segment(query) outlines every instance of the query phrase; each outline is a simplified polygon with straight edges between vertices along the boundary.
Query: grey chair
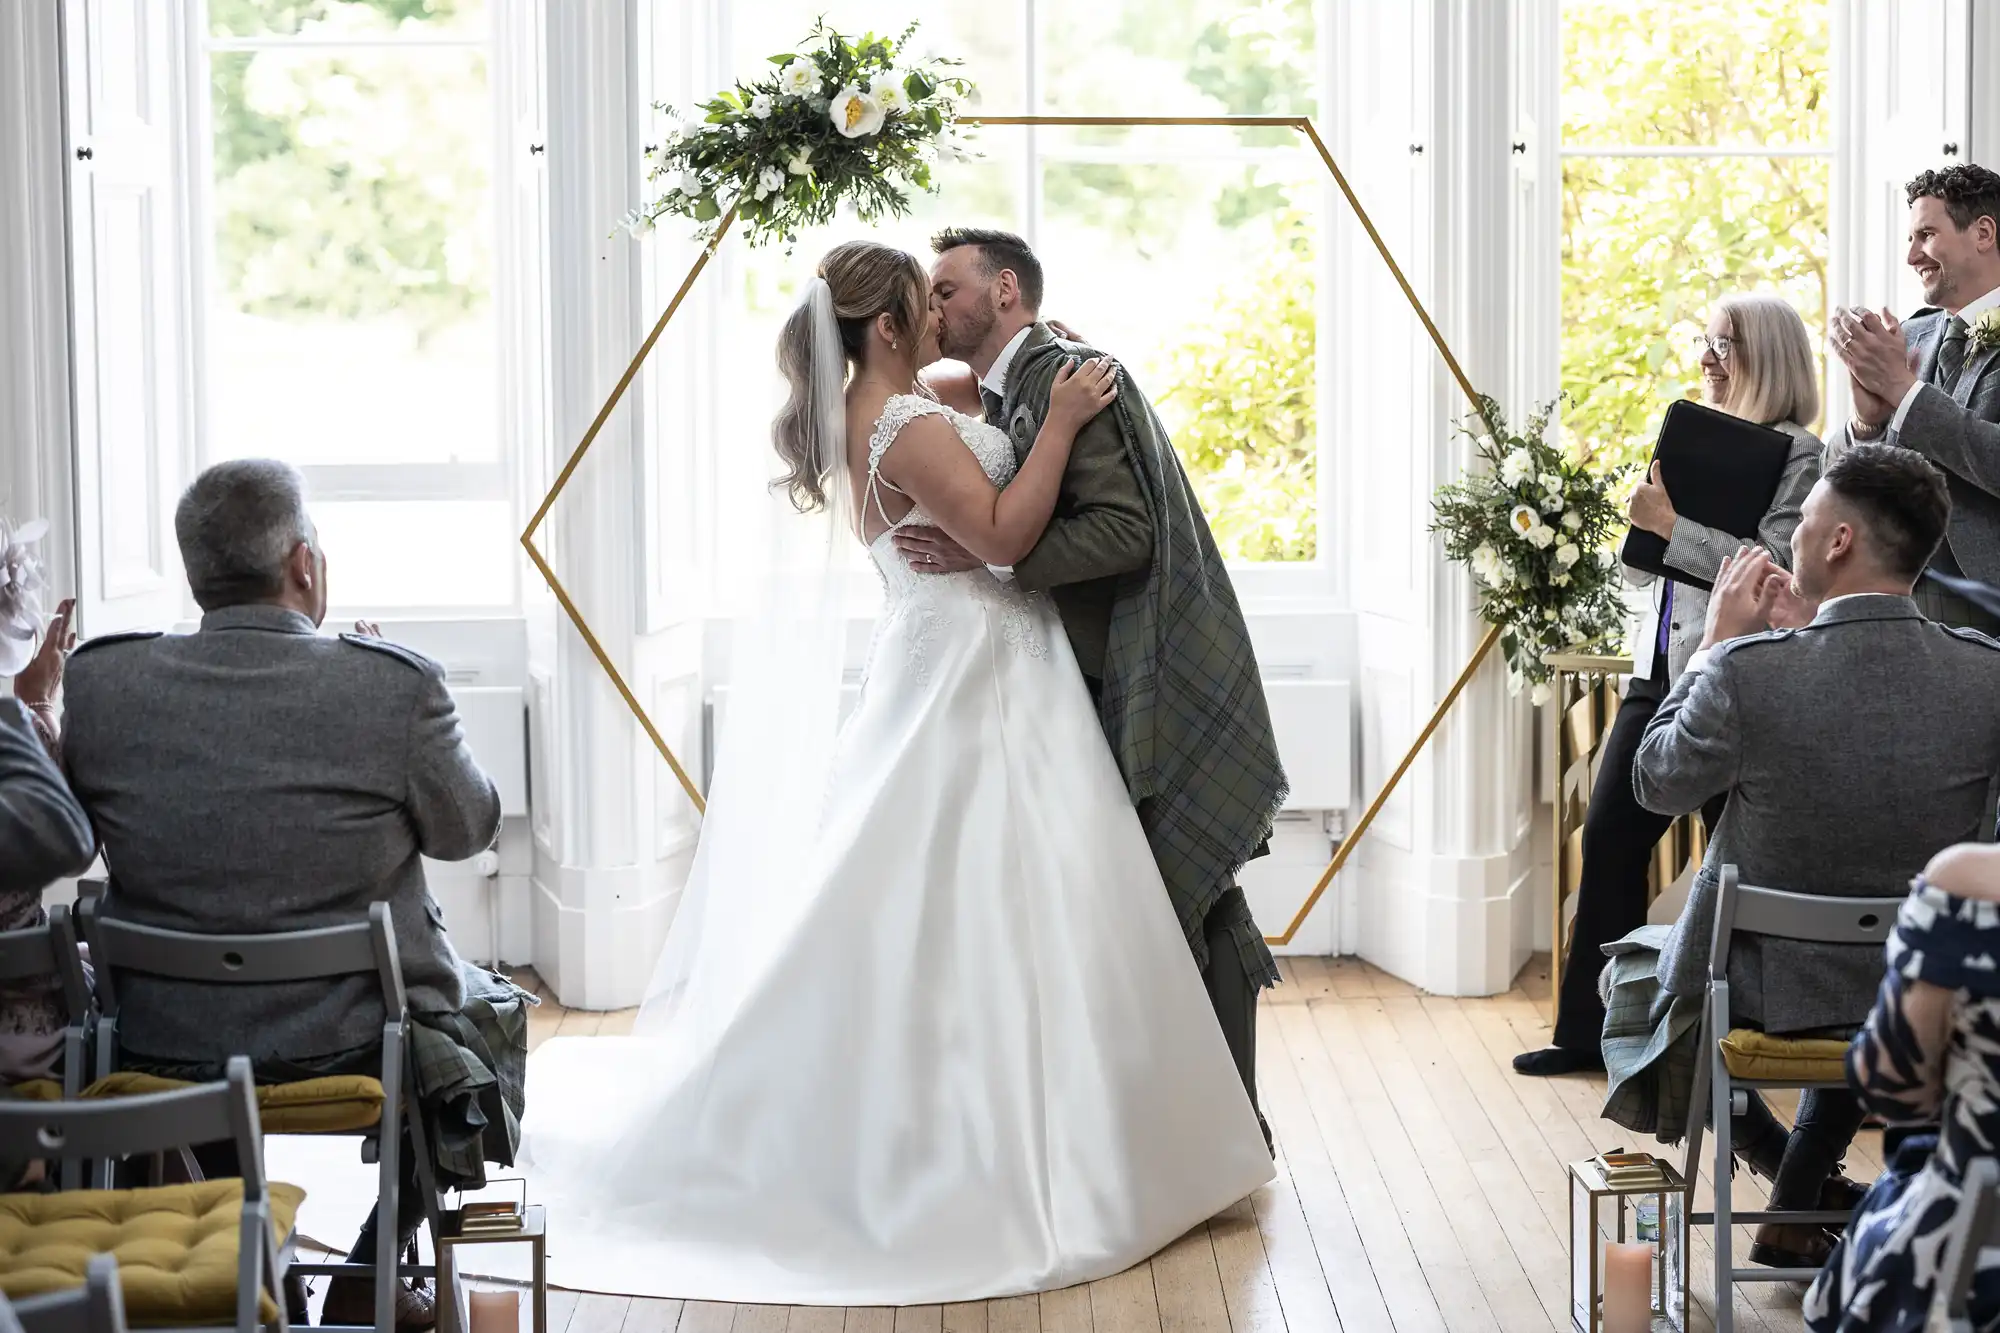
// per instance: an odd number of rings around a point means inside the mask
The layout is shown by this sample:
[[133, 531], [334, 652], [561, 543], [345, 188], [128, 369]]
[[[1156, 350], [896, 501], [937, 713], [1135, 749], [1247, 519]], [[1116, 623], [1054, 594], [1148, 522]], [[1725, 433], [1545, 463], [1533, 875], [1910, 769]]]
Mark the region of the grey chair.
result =
[[1954, 1215], [1927, 1325], [1929, 1333], [1972, 1333], [1970, 1298], [1980, 1251], [2000, 1245], [2000, 1163], [1991, 1158], [1980, 1158], [1970, 1162], [1962, 1182], [1959, 1208]]
[[11, 1328], [0, 1317], [0, 1333], [126, 1333], [127, 1324], [116, 1258], [106, 1253], [90, 1258], [84, 1286], [67, 1291], [29, 1298], [14, 1305], [7, 1315], [15, 1321]]
[[[60, 905], [50, 908], [45, 925], [0, 933], [0, 984], [33, 981], [52, 976], [58, 979], [69, 1020], [63, 1031], [63, 1070], [60, 1089], [63, 1099], [74, 1099], [82, 1090], [88, 1064], [87, 1049], [92, 1010], [91, 994], [79, 951], [74, 923], [67, 907]], [[65, 1188], [81, 1187], [83, 1164], [74, 1159], [61, 1163], [61, 1181]]]
[[[236, 1333], [253, 1333], [263, 1327], [260, 1306], [267, 1296], [276, 1309], [276, 1333], [289, 1333], [282, 1289], [290, 1237], [282, 1246], [274, 1228], [272, 1202], [263, 1167], [260, 1131], [249, 1059], [231, 1058], [223, 1082], [115, 1100], [0, 1103], [0, 1157], [71, 1156], [87, 1160], [156, 1153], [181, 1145], [232, 1140], [242, 1160], [242, 1202], [239, 1218], [234, 1310]], [[84, 1191], [29, 1197], [19, 1205], [30, 1235], [59, 1223]], [[147, 1193], [175, 1197], [183, 1186], [133, 1192], [124, 1216], [143, 1213]], [[25, 1328], [41, 1318], [44, 1298], [24, 1299], [14, 1312]], [[33, 1266], [41, 1261], [31, 1248], [0, 1257], [0, 1274], [11, 1261]], [[174, 1325], [158, 1311], [140, 1312], [148, 1323]], [[198, 1316], [185, 1327], [210, 1327], [213, 1321]], [[146, 1245], [157, 1254], [157, 1240]]]
[[1700, 1025], [1689, 1116], [1685, 1173], [1691, 1192], [1698, 1178], [1703, 1133], [1712, 1117], [1715, 1137], [1712, 1168], [1715, 1210], [1688, 1213], [1690, 1224], [1713, 1228], [1715, 1333], [1733, 1333], [1733, 1287], [1737, 1282], [1810, 1281], [1819, 1270], [1733, 1266], [1732, 1226], [1771, 1223], [1844, 1224], [1852, 1213], [1835, 1210], [1735, 1210], [1732, 1205], [1731, 1115], [1744, 1109], [1753, 1090], [1846, 1087], [1844, 1072], [1813, 1079], [1759, 1079], [1732, 1075], [1722, 1041], [1731, 1031], [1727, 961], [1735, 931], [1806, 942], [1865, 945], [1885, 943], [1904, 897], [1857, 898], [1804, 894], [1739, 884], [1737, 866], [1723, 866], [1712, 942], [1707, 996]]
[[[363, 1139], [362, 1159], [378, 1164], [377, 1253], [372, 1263], [294, 1263], [290, 1271], [304, 1275], [369, 1276], [374, 1282], [375, 1329], [392, 1333], [398, 1278], [439, 1279], [438, 1266], [399, 1261], [397, 1229], [402, 1141], [406, 1128], [410, 1136], [416, 1174], [433, 1240], [442, 1232], [442, 1201], [416, 1096], [407, 1005], [387, 903], [372, 904], [367, 922], [297, 932], [241, 936], [190, 934], [106, 918], [98, 898], [80, 901], [79, 914], [95, 968], [100, 1016], [94, 1040], [99, 1081], [115, 1073], [118, 1059], [119, 975], [132, 973], [207, 984], [258, 984], [372, 974], [379, 979], [385, 1015], [380, 1076], [382, 1099], [378, 1121], [355, 1129], [305, 1131], [273, 1127], [267, 1133], [355, 1134]], [[440, 1301], [457, 1298], [456, 1279], [446, 1267], [449, 1292], [440, 1291]]]

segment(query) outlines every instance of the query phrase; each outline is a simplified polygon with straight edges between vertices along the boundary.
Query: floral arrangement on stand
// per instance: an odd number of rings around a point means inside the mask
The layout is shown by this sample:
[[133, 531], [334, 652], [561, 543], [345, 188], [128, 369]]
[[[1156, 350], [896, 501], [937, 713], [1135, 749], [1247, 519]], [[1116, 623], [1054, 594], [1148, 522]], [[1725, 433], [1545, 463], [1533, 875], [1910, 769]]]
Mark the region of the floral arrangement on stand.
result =
[[50, 525], [44, 520], [32, 520], [14, 527], [0, 517], [0, 676], [17, 675], [36, 654], [37, 638], [43, 628], [41, 593], [45, 585], [41, 563], [29, 548], [47, 534]]
[[1530, 687], [1537, 706], [1549, 699], [1551, 669], [1542, 661], [1545, 654], [1613, 644], [1621, 637], [1627, 612], [1614, 544], [1627, 525], [1622, 508], [1613, 498], [1626, 469], [1596, 471], [1587, 459], [1573, 460], [1546, 438], [1553, 406], [1539, 409], [1518, 432], [1510, 430], [1498, 403], [1482, 394], [1477, 406], [1489, 433], [1476, 436], [1475, 455], [1487, 466], [1435, 492], [1432, 530], [1444, 534], [1447, 555], [1469, 567], [1478, 590], [1480, 615], [1500, 630], [1512, 689]]
[[914, 23], [896, 38], [842, 36], [821, 21], [797, 50], [769, 57], [774, 70], [762, 79], [740, 83], [684, 114], [667, 104], [657, 107], [673, 125], [663, 144], [648, 153], [655, 160], [647, 179], [660, 184], [659, 196], [621, 221], [634, 234], [651, 229], [666, 215], [690, 219], [701, 240], [714, 240], [733, 215], [753, 245], [779, 240], [792, 244], [802, 229], [829, 221], [842, 203], [851, 204], [862, 223], [907, 214], [910, 189], [936, 192], [932, 168], [940, 161], [965, 161], [978, 155], [958, 130], [959, 107], [975, 91], [970, 81], [952, 72], [962, 61], [909, 53]]

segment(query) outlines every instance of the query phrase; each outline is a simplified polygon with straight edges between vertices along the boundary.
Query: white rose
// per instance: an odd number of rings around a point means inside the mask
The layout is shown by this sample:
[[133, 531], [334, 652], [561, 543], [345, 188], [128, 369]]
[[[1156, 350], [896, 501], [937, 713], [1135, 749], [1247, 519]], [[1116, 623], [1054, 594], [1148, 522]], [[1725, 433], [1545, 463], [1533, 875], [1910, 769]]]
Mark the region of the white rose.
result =
[[880, 101], [851, 84], [832, 99], [828, 109], [829, 118], [842, 135], [849, 138], [865, 137], [880, 131], [886, 114]]
[[760, 92], [753, 97], [748, 109], [750, 115], [759, 119], [767, 119], [772, 113], [774, 109], [774, 103], [772, 98], [769, 94]]
[[1497, 552], [1491, 545], [1482, 543], [1472, 553], [1470, 562], [1473, 574], [1484, 582], [1496, 588], [1503, 587], [1506, 580], [1505, 567]]
[[1543, 616], [1544, 622], [1553, 623], [1557, 621], [1559, 617], [1559, 613], [1553, 608], [1549, 608], [1544, 611]]
[[1562, 495], [1563, 481], [1559, 474], [1545, 472], [1539, 475], [1538, 481], [1544, 490], [1558, 496]]
[[1575, 565], [1581, 556], [1581, 549], [1577, 546], [1566, 541], [1557, 546], [1555, 554], [1558, 564], [1566, 569]]
[[779, 87], [784, 94], [792, 96], [804, 96], [818, 87], [817, 70], [810, 60], [798, 59], [785, 66], [779, 77]]
[[785, 173], [774, 167], [766, 167], [762, 171], [757, 184], [756, 197], [762, 199], [782, 190], [785, 182]]
[[1581, 514], [1574, 510], [1569, 510], [1563, 514], [1560, 521], [1563, 528], [1571, 532], [1575, 532], [1581, 529], [1583, 521]]
[[812, 172], [810, 147], [802, 146], [787, 163], [787, 169], [790, 174], [800, 176], [810, 176]]
[[1535, 684], [1530, 692], [1530, 701], [1533, 706], [1539, 707], [1548, 704], [1553, 698], [1553, 690], [1546, 682]]
[[1523, 534], [1525, 539], [1539, 550], [1546, 550], [1556, 539], [1554, 530], [1538, 522]]
[[680, 132], [683, 139], [691, 139], [702, 133], [707, 127], [707, 123], [704, 117], [696, 113], [690, 112], [683, 116], [680, 123]]
[[1518, 485], [1532, 474], [1533, 459], [1527, 450], [1517, 448], [1509, 454], [1503, 462], [1501, 472], [1503, 483], [1509, 486]]
[[1495, 448], [1495, 442], [1491, 434], [1481, 434], [1475, 441], [1475, 448], [1482, 453], [1490, 451]]
[[1534, 510], [1526, 505], [1517, 505], [1509, 515], [1509, 526], [1517, 533], [1525, 536], [1538, 525], [1539, 519]]
[[903, 75], [897, 71], [874, 79], [870, 86], [870, 93], [888, 115], [900, 114], [909, 108], [909, 98], [903, 84]]

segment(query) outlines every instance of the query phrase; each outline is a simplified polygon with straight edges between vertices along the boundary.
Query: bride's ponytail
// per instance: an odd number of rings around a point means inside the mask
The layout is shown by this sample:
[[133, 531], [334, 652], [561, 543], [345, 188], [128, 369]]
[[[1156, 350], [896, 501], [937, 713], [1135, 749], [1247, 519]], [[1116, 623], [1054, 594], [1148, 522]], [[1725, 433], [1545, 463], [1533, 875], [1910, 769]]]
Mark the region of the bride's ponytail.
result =
[[786, 491], [793, 506], [804, 514], [827, 506], [826, 481], [846, 446], [844, 389], [848, 366], [859, 366], [866, 351], [868, 326], [878, 315], [888, 312], [900, 334], [914, 343], [924, 326], [928, 279], [920, 263], [909, 253], [873, 242], [859, 241], [839, 245], [825, 256], [799, 305], [787, 319], [777, 343], [777, 364], [789, 387], [788, 399], [772, 424], [773, 445], [786, 472], [772, 486]]

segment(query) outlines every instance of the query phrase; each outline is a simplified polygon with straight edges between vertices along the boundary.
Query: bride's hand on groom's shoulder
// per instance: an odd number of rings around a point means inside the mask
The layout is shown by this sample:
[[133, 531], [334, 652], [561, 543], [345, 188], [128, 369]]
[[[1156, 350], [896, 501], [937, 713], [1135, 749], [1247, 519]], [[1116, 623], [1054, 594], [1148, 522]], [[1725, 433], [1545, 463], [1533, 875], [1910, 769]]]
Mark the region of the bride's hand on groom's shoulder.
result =
[[1110, 357], [1097, 357], [1080, 363], [1073, 359], [1057, 370], [1051, 393], [1047, 420], [1053, 424], [1065, 425], [1073, 430], [1079, 430], [1114, 400], [1118, 395], [1116, 364]]

